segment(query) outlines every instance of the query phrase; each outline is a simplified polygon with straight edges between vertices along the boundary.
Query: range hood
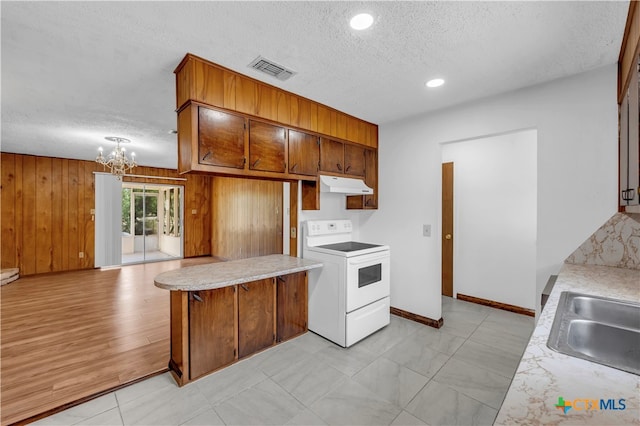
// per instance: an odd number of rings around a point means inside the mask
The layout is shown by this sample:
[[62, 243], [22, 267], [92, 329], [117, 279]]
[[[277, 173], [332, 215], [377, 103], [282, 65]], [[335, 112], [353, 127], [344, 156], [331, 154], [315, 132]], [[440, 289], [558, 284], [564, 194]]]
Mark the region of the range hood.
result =
[[359, 179], [329, 176], [320, 175], [320, 191], [322, 192], [339, 193], [351, 195], [369, 195], [374, 193], [373, 189], [367, 186], [366, 185], [363, 180]]

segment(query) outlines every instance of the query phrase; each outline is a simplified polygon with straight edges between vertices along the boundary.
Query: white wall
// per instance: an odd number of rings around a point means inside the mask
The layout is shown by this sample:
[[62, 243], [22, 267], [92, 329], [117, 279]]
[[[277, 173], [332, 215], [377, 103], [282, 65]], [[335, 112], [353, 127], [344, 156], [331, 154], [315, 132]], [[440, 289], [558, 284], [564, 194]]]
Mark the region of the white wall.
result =
[[305, 221], [312, 220], [351, 219], [353, 224], [353, 230], [352, 234], [355, 241], [359, 239], [359, 223], [362, 217], [369, 214], [359, 210], [346, 210], [346, 195], [333, 193], [320, 193], [320, 210], [301, 210], [301, 185], [298, 185], [299, 192], [298, 197], [299, 212], [298, 217], [298, 253], [300, 257], [302, 253], [302, 239], [304, 236], [302, 232], [302, 228]]
[[537, 130], [526, 130], [490, 137], [442, 145], [442, 162], [454, 162], [454, 224], [453, 231], [454, 253], [453, 288], [454, 292], [535, 310], [536, 270], [536, 219], [537, 203], [536, 156]]
[[[537, 174], [538, 199], [537, 206], [536, 293], [540, 294], [549, 275], [558, 272], [565, 258], [617, 210], [617, 141], [616, 64], [592, 71], [430, 114], [379, 126], [379, 211], [360, 216], [359, 225], [361, 239], [385, 242], [391, 246], [392, 306], [434, 319], [441, 318], [441, 252], [440, 248], [441, 184], [441, 143], [476, 138], [524, 129], [538, 129]], [[424, 223], [433, 225], [431, 238], [422, 237], [422, 227]]]

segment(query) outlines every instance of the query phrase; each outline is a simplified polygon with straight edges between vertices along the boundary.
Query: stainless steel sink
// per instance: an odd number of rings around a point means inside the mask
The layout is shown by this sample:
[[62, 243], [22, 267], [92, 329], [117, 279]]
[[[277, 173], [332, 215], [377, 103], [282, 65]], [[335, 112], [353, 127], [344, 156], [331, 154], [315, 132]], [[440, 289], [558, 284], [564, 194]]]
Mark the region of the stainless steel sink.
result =
[[562, 292], [548, 341], [547, 346], [556, 351], [572, 356], [640, 375], [640, 304], [631, 302], [571, 292]]

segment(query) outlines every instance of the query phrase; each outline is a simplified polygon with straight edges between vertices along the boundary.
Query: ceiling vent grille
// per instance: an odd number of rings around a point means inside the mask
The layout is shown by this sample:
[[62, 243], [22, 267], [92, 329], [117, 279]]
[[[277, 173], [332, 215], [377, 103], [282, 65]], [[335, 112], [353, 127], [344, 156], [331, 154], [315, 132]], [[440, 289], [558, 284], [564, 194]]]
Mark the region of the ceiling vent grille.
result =
[[249, 66], [250, 67], [257, 70], [283, 81], [287, 80], [291, 77], [297, 73], [260, 56], [258, 56], [255, 60], [250, 63]]

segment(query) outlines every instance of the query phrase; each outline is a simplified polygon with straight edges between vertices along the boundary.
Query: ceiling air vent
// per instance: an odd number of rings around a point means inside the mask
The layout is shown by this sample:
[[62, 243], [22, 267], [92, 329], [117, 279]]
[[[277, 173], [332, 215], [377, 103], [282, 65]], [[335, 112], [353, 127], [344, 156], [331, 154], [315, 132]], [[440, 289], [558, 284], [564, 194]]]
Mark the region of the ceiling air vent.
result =
[[248, 66], [283, 81], [287, 80], [291, 77], [297, 73], [260, 56], [259, 56], [254, 60]]

